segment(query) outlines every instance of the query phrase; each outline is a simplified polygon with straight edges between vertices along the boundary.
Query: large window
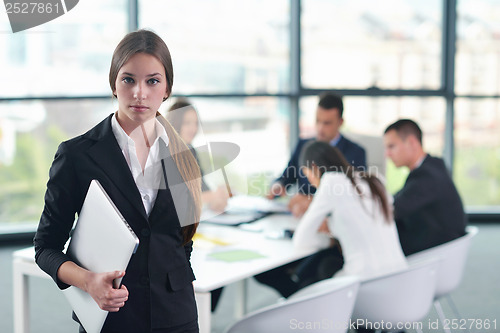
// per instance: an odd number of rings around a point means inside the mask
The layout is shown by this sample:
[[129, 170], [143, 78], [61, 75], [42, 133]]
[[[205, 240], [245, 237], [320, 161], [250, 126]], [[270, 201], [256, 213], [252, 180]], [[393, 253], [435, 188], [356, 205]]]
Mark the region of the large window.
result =
[[[233, 97], [231, 98], [190, 98], [191, 103], [195, 106], [199, 116], [200, 126], [197, 135], [194, 139], [192, 144], [195, 149], [210, 142], [229, 142], [235, 144], [239, 147], [239, 154], [225, 168], [232, 190], [236, 193], [240, 193], [256, 195], [264, 195], [274, 177], [284, 169], [289, 156], [289, 125], [290, 103], [286, 98], [266, 97], [249, 97], [245, 98]], [[212, 175], [205, 173], [204, 179], [211, 188], [215, 188], [224, 184], [224, 180], [217, 171]], [[201, 159], [202, 169], [209, 170], [214, 169], [209, 165], [203, 165], [208, 161]], [[162, 111], [163, 115], [175, 99], [165, 104]]]
[[457, 33], [457, 48], [455, 73], [456, 77], [455, 91], [460, 97], [455, 100], [455, 139], [456, 147], [454, 178], [467, 206], [472, 211], [499, 211], [500, 207], [500, 68], [500, 5], [499, 1], [483, 0], [458, 0]]
[[72, 137], [82, 134], [112, 112], [116, 106], [110, 100], [77, 100], [45, 101], [41, 100], [27, 101], [17, 101], [1, 103], [0, 114], [0, 225], [7, 223], [22, 224], [26, 223], [33, 224], [39, 219], [43, 206], [43, 199], [48, 177], [48, 171], [59, 143]]
[[456, 93], [460, 95], [500, 95], [500, 4], [497, 0], [459, 0], [457, 10], [457, 35], [456, 72]]
[[1, 66], [0, 85], [0, 98], [9, 98], [67, 96], [111, 95], [107, 75], [112, 53], [115, 46], [126, 32], [127, 24], [126, 0], [106, 0], [102, 1], [80, 1], [77, 6], [66, 14], [52, 21], [29, 30], [12, 34], [7, 20], [0, 23], [0, 62]]
[[475, 211], [496, 207], [497, 211], [500, 206], [500, 99], [477, 99], [459, 98], [456, 102], [455, 114], [456, 152], [454, 178], [466, 204]]
[[[0, 226], [26, 223], [36, 224], [43, 206], [43, 195], [50, 165], [58, 144], [63, 140], [85, 132], [117, 107], [111, 98], [107, 75], [113, 49], [127, 31], [142, 28], [154, 29], [167, 43], [172, 55], [175, 75], [172, 99], [162, 106], [163, 113], [177, 95], [189, 97], [199, 111], [204, 133], [193, 142], [201, 146], [205, 141], [231, 141], [241, 148], [240, 153], [228, 169], [250, 194], [261, 194], [285, 166], [297, 137], [314, 135], [314, 117], [318, 92], [332, 90], [345, 95], [344, 133], [348, 136], [364, 135], [380, 138], [386, 126], [402, 116], [417, 120], [424, 130], [424, 148], [432, 154], [443, 157], [453, 172], [454, 179], [468, 209], [487, 211], [500, 206], [500, 87], [500, 3], [495, 0], [386, 0], [374, 2], [367, 0], [250, 0], [242, 2], [227, 0], [115, 0], [79, 1], [75, 8], [53, 21], [23, 32], [12, 34], [6, 15], [0, 16], [0, 187]], [[406, 175], [404, 170], [394, 168], [389, 161], [384, 171], [391, 193], [401, 187]]]
[[175, 77], [174, 92], [180, 94], [207, 93], [215, 94], [228, 93], [252, 94], [259, 93], [276, 93], [288, 90], [290, 77], [289, 64], [289, 1], [283, 0], [268, 1], [264, 0], [240, 1], [223, 0], [201, 1], [152, 0], [139, 2], [139, 26], [153, 29], [163, 37], [169, 47], [173, 57]]
[[313, 88], [362, 89], [373, 87], [385, 89], [436, 89], [440, 87], [441, 65], [442, 1], [428, 0], [375, 1], [369, 0], [303, 0], [302, 29], [303, 38], [302, 47], [303, 70], [302, 77], [304, 86]]

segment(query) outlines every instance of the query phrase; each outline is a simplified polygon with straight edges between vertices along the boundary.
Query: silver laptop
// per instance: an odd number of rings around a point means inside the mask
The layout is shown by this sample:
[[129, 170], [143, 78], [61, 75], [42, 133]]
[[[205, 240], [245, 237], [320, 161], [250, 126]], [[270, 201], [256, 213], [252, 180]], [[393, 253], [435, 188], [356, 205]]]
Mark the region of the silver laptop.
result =
[[[85, 199], [69, 244], [67, 253], [77, 264], [91, 271], [99, 273], [126, 269], [132, 255], [138, 247], [139, 240], [98, 181], [92, 180]], [[63, 291], [72, 308], [85, 330], [89, 333], [99, 333], [109, 312], [100, 309], [97, 304], [90, 295], [77, 287], [71, 286]], [[115, 288], [119, 287], [121, 279], [115, 282]]]

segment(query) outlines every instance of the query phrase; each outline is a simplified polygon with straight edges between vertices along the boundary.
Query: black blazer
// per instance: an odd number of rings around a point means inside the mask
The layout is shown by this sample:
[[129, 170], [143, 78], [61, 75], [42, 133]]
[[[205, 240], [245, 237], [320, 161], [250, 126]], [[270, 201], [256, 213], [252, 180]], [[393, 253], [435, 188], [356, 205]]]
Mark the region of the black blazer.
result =
[[436, 158], [428, 155], [419, 167], [411, 171], [403, 187], [394, 197], [394, 215], [403, 251], [407, 255], [453, 240], [465, 234], [466, 216], [461, 199], [442, 159]]
[[[299, 193], [306, 194], [314, 194], [316, 190], [309, 182], [307, 178], [300, 169], [299, 162], [300, 155], [303, 148], [306, 143], [314, 139], [300, 139], [299, 140], [288, 164], [281, 177], [276, 180], [280, 182], [285, 186], [295, 184], [297, 184]], [[350, 164], [358, 168], [362, 168], [366, 169], [366, 154], [364, 148], [342, 136], [336, 146], [342, 153]]]
[[[110, 116], [83, 135], [62, 143], [59, 147], [50, 170], [45, 197], [45, 205], [34, 240], [37, 264], [54, 279], [60, 289], [68, 287], [57, 279], [57, 271], [60, 265], [70, 259], [62, 251], [71, 230], [75, 216], [80, 210], [91, 180], [96, 179], [100, 182], [124, 217], [140, 239], [138, 250], [132, 257], [122, 283], [129, 289], [129, 298], [124, 307], [115, 313], [109, 313], [102, 332], [148, 332], [156, 328], [166, 328], [184, 324], [197, 319], [197, 312], [192, 283], [194, 276], [189, 260], [192, 249], [192, 242], [182, 246], [183, 239], [180, 225], [169, 188], [159, 190], [155, 204], [148, 218], [138, 190], [129, 168], [112, 131]], [[165, 159], [167, 169], [177, 168], [171, 159]], [[173, 195], [188, 195], [186, 186], [182, 193]]]

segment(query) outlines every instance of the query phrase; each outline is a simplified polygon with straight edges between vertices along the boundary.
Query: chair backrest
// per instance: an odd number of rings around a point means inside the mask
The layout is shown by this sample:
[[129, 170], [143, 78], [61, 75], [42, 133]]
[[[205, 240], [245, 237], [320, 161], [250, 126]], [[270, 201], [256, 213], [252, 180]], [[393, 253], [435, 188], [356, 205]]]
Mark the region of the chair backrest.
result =
[[[359, 323], [368, 328], [394, 330], [399, 323], [410, 323], [419, 321], [426, 316], [433, 302], [439, 261], [434, 259], [415, 263], [409, 265], [408, 269], [361, 282], [352, 318], [353, 322]], [[381, 327], [371, 327], [368, 325], [378, 325], [383, 322], [385, 326]]]
[[321, 281], [305, 288], [282, 303], [270, 306], [249, 314], [231, 326], [225, 333], [272, 333], [289, 332], [295, 330], [311, 332], [327, 332], [346, 333], [359, 286], [359, 280], [353, 276], [344, 278], [333, 278]]
[[386, 159], [384, 149], [384, 144], [382, 136], [371, 136], [352, 133], [346, 133], [346, 137], [362, 146], [365, 150], [368, 170], [372, 170], [375, 166], [377, 173], [385, 177], [386, 167]]
[[465, 235], [449, 242], [416, 253], [407, 257], [408, 261], [413, 262], [430, 258], [441, 258], [441, 259], [438, 271], [438, 278], [435, 297], [436, 299], [449, 293], [456, 289], [460, 284], [465, 270], [465, 266], [469, 251], [471, 240], [478, 233], [478, 228], [474, 226], [468, 226]]

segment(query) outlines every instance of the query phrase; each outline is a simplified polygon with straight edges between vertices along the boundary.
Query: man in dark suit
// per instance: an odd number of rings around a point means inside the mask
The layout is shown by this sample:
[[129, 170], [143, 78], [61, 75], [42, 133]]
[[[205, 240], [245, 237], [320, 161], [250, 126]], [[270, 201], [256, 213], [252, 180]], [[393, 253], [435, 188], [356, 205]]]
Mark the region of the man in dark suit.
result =
[[423, 151], [422, 144], [422, 131], [416, 123], [408, 119], [402, 119], [390, 125], [385, 131], [384, 138], [386, 154], [394, 163], [396, 167], [406, 166], [411, 170], [403, 188], [394, 197], [394, 215], [403, 251], [408, 255], [448, 242], [465, 234], [466, 216], [462, 202], [458, 192], [442, 159], [431, 156]]
[[358, 168], [366, 168], [366, 154], [364, 148], [344, 137], [340, 132], [340, 128], [343, 123], [343, 102], [341, 96], [328, 92], [321, 95], [320, 96], [316, 112], [316, 138], [300, 139], [283, 174], [272, 184], [268, 198], [282, 196], [289, 193], [288, 189], [297, 183], [299, 192], [290, 199], [289, 207], [293, 214], [298, 217], [302, 216], [307, 209], [312, 198], [311, 195], [315, 193], [315, 188], [311, 186], [307, 178], [300, 169], [299, 162], [300, 154], [305, 143], [315, 139], [319, 141], [329, 142], [332, 146], [336, 146], [344, 155], [349, 163]]

